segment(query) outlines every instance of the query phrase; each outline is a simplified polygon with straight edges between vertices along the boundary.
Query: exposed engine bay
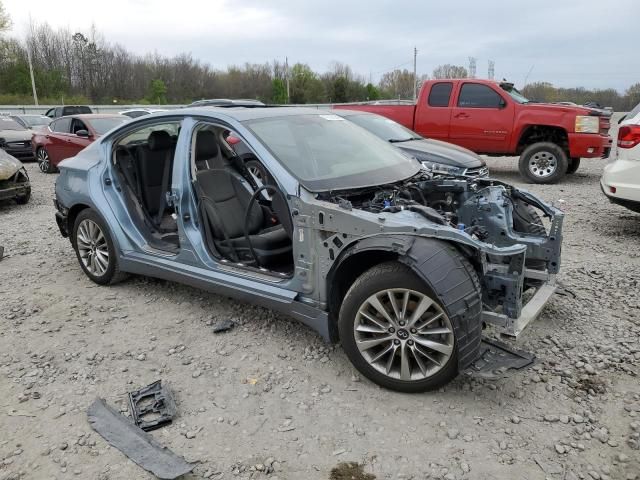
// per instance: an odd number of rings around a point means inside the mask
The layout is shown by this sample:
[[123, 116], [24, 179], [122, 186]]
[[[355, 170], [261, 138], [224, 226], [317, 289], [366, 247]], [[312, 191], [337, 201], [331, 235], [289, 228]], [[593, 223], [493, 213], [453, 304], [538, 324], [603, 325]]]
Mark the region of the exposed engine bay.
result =
[[348, 210], [357, 209], [375, 213], [396, 213], [404, 211], [411, 211], [438, 225], [446, 225], [464, 232], [478, 240], [498, 245], [511, 245], [515, 241], [506, 238], [508, 231], [529, 235], [546, 236], [546, 229], [540, 217], [552, 218], [559, 212], [527, 192], [496, 180], [477, 178], [431, 176], [425, 173], [405, 181], [394, 184], [322, 194], [321, 199], [333, 202]]

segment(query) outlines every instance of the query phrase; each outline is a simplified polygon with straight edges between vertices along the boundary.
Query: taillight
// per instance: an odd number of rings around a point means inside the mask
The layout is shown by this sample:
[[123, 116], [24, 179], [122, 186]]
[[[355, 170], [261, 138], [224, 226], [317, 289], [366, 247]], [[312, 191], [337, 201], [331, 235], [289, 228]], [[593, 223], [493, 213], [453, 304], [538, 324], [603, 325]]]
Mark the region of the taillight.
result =
[[617, 144], [619, 148], [632, 148], [639, 144], [640, 144], [640, 125], [624, 125], [619, 128]]

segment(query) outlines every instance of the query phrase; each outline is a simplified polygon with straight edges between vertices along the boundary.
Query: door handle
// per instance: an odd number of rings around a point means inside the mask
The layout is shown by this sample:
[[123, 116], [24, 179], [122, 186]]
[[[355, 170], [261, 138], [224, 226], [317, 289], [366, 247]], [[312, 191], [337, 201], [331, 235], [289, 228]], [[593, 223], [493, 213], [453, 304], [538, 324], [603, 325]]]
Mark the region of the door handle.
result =
[[455, 115], [454, 114], [454, 118], [469, 118], [469, 115], [466, 113], [462, 112]]

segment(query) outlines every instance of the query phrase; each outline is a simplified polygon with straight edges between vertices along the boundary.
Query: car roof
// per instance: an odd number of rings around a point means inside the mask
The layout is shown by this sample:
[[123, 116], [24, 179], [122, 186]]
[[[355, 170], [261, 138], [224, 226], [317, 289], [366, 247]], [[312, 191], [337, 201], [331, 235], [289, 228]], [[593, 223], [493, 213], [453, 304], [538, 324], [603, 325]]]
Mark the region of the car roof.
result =
[[[69, 115], [58, 118], [75, 118], [85, 120], [89, 120], [103, 118], [118, 118], [125, 117], [124, 115], [116, 114], [72, 114], [74, 115]], [[53, 120], [58, 120], [57, 118]]]
[[201, 106], [203, 107], [187, 107], [183, 109], [164, 112], [161, 115], [171, 116], [177, 113], [184, 115], [205, 116], [215, 114], [219, 114], [230, 117], [240, 122], [248, 120], [267, 118], [273, 118], [300, 115], [311, 115], [332, 114], [334, 110], [303, 107], [268, 107], [260, 108], [228, 107]]
[[346, 117], [358, 115], [379, 116], [377, 114], [370, 112], [358, 110], [336, 109], [331, 111], [331, 113], [333, 113], [341, 117]]

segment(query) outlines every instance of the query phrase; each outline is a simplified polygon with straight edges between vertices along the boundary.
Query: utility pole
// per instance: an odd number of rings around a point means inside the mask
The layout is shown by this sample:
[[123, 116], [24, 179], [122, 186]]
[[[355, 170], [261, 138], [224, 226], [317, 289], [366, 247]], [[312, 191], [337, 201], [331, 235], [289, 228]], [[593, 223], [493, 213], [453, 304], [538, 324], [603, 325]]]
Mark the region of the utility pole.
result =
[[495, 71], [495, 63], [493, 60], [489, 60], [488, 63], [488, 79], [492, 80], [494, 79]]
[[287, 104], [291, 103], [290, 102], [290, 91], [289, 72], [288, 61], [288, 57], [285, 57], [285, 68], [286, 88]]
[[414, 47], [413, 66], [414, 83], [413, 88], [413, 101], [416, 102], [417, 96], [417, 49], [418, 48]]
[[32, 89], [35, 105], [37, 106], [39, 105], [36, 88], [33, 69], [32, 63], [31, 50], [28, 40], [27, 42], [27, 50], [28, 62], [29, 66]]

